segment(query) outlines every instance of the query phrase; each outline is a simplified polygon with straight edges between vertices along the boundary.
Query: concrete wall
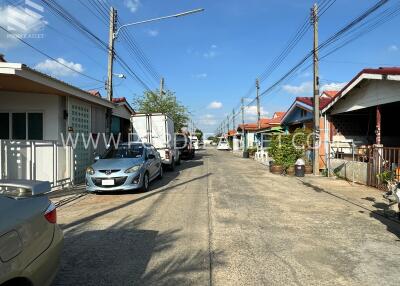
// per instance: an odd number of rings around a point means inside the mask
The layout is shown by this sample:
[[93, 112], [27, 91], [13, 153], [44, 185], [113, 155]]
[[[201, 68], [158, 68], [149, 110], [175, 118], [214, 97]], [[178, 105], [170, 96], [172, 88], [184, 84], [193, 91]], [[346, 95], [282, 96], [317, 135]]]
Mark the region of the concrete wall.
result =
[[43, 113], [43, 140], [58, 140], [60, 131], [64, 130], [59, 126], [61, 120], [63, 121], [62, 117], [59, 116], [63, 114], [63, 110], [60, 110], [63, 102], [60, 96], [56, 95], [13, 92], [0, 91], [0, 112], [36, 112]]
[[368, 163], [360, 162], [354, 162], [341, 159], [330, 159], [331, 172], [340, 177], [350, 181], [352, 181], [366, 185], [367, 185], [368, 181]]

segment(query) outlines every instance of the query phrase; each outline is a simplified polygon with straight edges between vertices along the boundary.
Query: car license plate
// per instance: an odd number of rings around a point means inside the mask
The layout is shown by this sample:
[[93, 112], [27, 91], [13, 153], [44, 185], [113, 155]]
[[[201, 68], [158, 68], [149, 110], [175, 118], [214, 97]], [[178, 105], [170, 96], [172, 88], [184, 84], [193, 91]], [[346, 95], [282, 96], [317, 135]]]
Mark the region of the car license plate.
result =
[[102, 185], [105, 186], [113, 186], [115, 184], [113, 179], [105, 179], [103, 180], [102, 181]]

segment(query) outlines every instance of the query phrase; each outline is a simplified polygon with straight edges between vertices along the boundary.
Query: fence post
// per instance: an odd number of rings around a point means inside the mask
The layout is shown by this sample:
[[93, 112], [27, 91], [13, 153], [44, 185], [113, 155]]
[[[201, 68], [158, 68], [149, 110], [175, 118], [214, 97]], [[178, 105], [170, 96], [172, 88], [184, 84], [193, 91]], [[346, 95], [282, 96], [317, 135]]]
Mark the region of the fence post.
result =
[[352, 181], [354, 185], [355, 182], [355, 159], [354, 146], [354, 142], [352, 139], [352, 159], [353, 167], [352, 176], [353, 180]]
[[3, 155], [2, 157], [3, 151], [3, 142], [4, 141], [0, 140], [0, 179], [3, 179]]
[[328, 179], [330, 177], [331, 167], [331, 143], [332, 142], [328, 141], [328, 150], [327, 154], [328, 152], [327, 157], [328, 155], [327, 159], [328, 167], [327, 165], [328, 169], [327, 167], [328, 170], [327, 175]]

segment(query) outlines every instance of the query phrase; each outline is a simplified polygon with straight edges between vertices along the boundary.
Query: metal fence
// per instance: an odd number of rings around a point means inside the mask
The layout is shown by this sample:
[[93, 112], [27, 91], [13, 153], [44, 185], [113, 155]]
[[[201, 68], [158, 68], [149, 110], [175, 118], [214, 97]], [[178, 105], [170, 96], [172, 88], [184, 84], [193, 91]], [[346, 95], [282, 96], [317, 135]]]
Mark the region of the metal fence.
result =
[[51, 141], [43, 140], [39, 141], [21, 140], [0, 140], [0, 179], [17, 179], [40, 180], [49, 181], [53, 188], [66, 186], [72, 184], [74, 180], [74, 152], [71, 146], [64, 146], [56, 141]]
[[328, 175], [334, 174], [354, 182], [360, 183], [375, 187], [380, 189], [384, 188], [383, 182], [379, 177], [379, 175], [387, 172], [393, 175], [393, 179], [400, 181], [400, 147], [386, 147], [374, 145], [372, 146], [357, 146], [352, 142], [329, 142], [328, 163]]

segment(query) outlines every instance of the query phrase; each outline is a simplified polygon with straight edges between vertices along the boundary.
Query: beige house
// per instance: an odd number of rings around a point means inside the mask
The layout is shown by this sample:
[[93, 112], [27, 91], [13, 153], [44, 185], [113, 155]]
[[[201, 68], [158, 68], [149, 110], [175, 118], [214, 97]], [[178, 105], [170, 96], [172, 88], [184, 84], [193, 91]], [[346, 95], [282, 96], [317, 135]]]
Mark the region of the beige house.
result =
[[106, 133], [107, 116], [111, 115], [114, 104], [100, 97], [94, 96], [90, 93], [30, 68], [24, 64], [0, 62], [0, 120], [1, 124], [0, 133], [0, 178], [19, 178], [45, 180], [51, 181], [54, 187], [74, 182], [80, 182], [84, 179], [85, 169], [93, 160], [93, 150], [85, 148], [83, 140], [78, 140], [75, 148], [62, 146], [70, 134], [74, 139], [78, 134], [90, 135]]

